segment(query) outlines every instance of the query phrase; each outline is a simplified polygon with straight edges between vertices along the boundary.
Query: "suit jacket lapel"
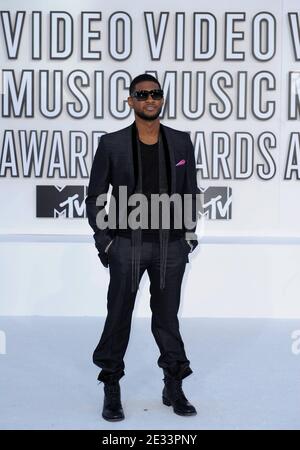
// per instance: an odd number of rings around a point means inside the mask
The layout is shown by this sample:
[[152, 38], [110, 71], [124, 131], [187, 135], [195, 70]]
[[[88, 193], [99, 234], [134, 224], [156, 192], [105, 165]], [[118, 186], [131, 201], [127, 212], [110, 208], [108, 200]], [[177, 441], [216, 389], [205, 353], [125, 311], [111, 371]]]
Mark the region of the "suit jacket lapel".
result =
[[[136, 174], [136, 143], [134, 135], [135, 135], [135, 131], [134, 127], [136, 122], [134, 122], [127, 127], [125, 136], [124, 134], [120, 145], [124, 150], [126, 156], [128, 175], [129, 173], [128, 190], [131, 194], [135, 188]], [[124, 167], [119, 169], [124, 170]]]
[[164, 138], [165, 136], [165, 141], [167, 149], [167, 153], [169, 157], [170, 172], [171, 184], [171, 194], [176, 192], [176, 176], [175, 163], [175, 159], [174, 150], [176, 143], [174, 140], [169, 128], [164, 126], [165, 125], [161, 124], [161, 127]]

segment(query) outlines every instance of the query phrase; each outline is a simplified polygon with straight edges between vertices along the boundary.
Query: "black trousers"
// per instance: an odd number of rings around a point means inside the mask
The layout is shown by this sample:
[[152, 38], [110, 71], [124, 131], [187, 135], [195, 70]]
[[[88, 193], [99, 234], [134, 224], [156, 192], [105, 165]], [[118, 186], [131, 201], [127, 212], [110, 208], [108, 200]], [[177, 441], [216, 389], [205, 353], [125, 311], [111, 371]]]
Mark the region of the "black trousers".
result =
[[[163, 369], [164, 374], [179, 379], [183, 379], [192, 373], [185, 351], [179, 328], [179, 323], [177, 315], [180, 303], [181, 286], [186, 264], [188, 260], [189, 246], [183, 238], [169, 241], [166, 271], [166, 280], [164, 289], [160, 290], [159, 242], [143, 241], [141, 250], [140, 271], [140, 281], [146, 269], [150, 280], [150, 305], [152, 313], [151, 329], [160, 352], [157, 363], [159, 367]], [[125, 375], [124, 370], [125, 366], [123, 360], [128, 344], [133, 310], [136, 296], [136, 292], [131, 293], [131, 242], [129, 238], [117, 235], [110, 247], [108, 252], [110, 276], [110, 280], [107, 297], [107, 315], [103, 331], [99, 342], [93, 354], [93, 362], [102, 369], [98, 377], [98, 381], [107, 381], [118, 380]]]

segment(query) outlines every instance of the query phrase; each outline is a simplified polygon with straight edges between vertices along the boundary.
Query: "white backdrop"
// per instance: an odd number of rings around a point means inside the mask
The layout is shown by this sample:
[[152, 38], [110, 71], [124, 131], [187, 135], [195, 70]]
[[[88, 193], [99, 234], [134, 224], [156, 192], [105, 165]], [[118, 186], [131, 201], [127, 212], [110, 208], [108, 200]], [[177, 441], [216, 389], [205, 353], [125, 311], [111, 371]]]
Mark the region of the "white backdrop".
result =
[[[108, 271], [100, 265], [86, 218], [56, 217], [36, 217], [36, 186], [86, 186], [94, 153], [100, 134], [125, 127], [135, 119], [124, 103], [131, 78], [145, 71], [157, 75], [167, 95], [161, 123], [190, 132], [195, 148], [199, 186], [205, 194], [206, 205], [197, 230], [201, 241], [196, 251], [191, 255], [183, 283], [181, 314], [185, 316], [236, 317], [299, 317], [300, 260], [299, 203], [300, 151], [298, 78], [300, 53], [300, 39], [297, 26], [300, 22], [299, 2], [294, 0], [266, 0], [262, 10], [260, 1], [227, 1], [225, 11], [220, 2], [213, 0], [207, 4], [191, 1], [184, 4], [176, 0], [130, 3], [112, 0], [105, 6], [94, 1], [78, 2], [51, 1], [44, 5], [36, 1], [21, 2], [1, 0], [0, 38], [1, 77], [0, 192], [1, 211], [0, 234], [1, 314], [105, 315]], [[135, 310], [136, 315], [150, 315], [147, 275], [144, 276]], [[58, 16], [63, 17], [65, 25], [59, 20], [58, 32], [54, 26]], [[203, 33], [199, 32], [201, 19], [204, 21]], [[47, 75], [49, 79], [49, 93], [47, 97]], [[53, 90], [53, 76], [58, 81]], [[57, 47], [62, 55], [54, 55]]]

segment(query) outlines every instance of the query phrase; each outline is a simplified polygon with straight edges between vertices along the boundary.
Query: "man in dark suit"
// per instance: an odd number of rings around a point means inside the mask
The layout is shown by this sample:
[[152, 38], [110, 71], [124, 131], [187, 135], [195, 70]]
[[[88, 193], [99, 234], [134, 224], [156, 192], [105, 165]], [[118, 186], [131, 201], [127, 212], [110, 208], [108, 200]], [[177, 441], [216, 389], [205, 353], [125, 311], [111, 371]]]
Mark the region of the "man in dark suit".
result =
[[[160, 124], [159, 116], [164, 102], [163, 92], [157, 79], [145, 73], [136, 77], [130, 84], [128, 104], [134, 110], [135, 120], [130, 126], [102, 136], [93, 161], [86, 200], [87, 216], [94, 233], [95, 244], [101, 263], [110, 270], [110, 280], [107, 297], [107, 315], [101, 338], [93, 354], [93, 362], [102, 369], [97, 379], [104, 384], [104, 400], [102, 416], [107, 420], [121, 420], [125, 417], [121, 402], [119, 379], [124, 376], [124, 357], [128, 343], [132, 316], [136, 295], [142, 275], [146, 269], [150, 280], [150, 305], [152, 312], [151, 329], [160, 352], [158, 364], [164, 372], [163, 404], [173, 407], [174, 412], [181, 415], [195, 415], [197, 410], [187, 400], [182, 390], [182, 380], [192, 373], [180, 333], [177, 314], [179, 309], [181, 285], [186, 265], [189, 261], [188, 254], [194, 250], [198, 244], [195, 232], [198, 215], [200, 191], [197, 186], [194, 150], [189, 134]], [[155, 195], [175, 196], [182, 201], [185, 193], [190, 202], [190, 219], [186, 220], [184, 206], [180, 211], [171, 200], [165, 212], [156, 211], [150, 202]], [[140, 195], [147, 199], [147, 210], [140, 212], [148, 226], [133, 224], [134, 210], [132, 202], [134, 195]], [[111, 196], [116, 202], [110, 202], [108, 215], [105, 208], [109, 183], [113, 186]], [[164, 228], [162, 215], [169, 214], [169, 226]], [[154, 215], [157, 220], [156, 229], [150, 225]], [[176, 221], [179, 217], [183, 220], [179, 228]], [[105, 200], [98, 201], [101, 193]]]

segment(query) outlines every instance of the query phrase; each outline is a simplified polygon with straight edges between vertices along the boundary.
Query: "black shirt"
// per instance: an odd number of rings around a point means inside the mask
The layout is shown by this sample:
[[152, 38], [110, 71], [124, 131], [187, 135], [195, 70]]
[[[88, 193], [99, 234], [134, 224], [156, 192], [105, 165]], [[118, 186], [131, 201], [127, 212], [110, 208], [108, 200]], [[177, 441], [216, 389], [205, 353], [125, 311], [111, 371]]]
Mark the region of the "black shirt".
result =
[[159, 193], [159, 169], [158, 146], [158, 142], [154, 144], [146, 144], [140, 141], [141, 154], [142, 170], [142, 188], [143, 194], [147, 195], [153, 193]]
[[140, 141], [141, 156], [142, 170], [142, 190], [143, 194], [147, 196], [148, 200], [148, 229], [143, 229], [142, 233], [144, 237], [150, 237], [154, 238], [155, 236], [159, 237], [159, 229], [151, 229], [151, 194], [155, 193], [159, 193], [159, 168], [158, 141], [154, 144], [146, 144]]

